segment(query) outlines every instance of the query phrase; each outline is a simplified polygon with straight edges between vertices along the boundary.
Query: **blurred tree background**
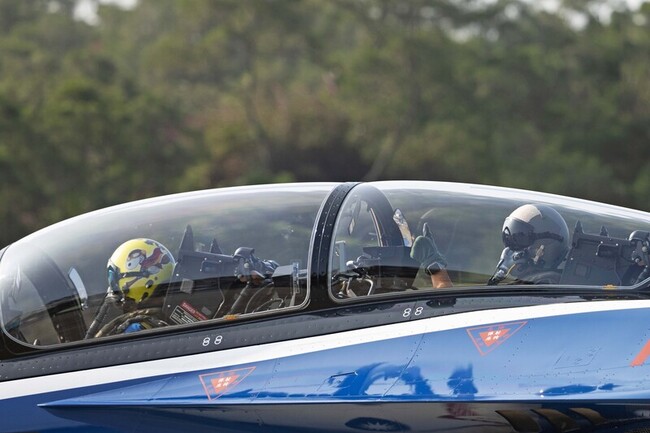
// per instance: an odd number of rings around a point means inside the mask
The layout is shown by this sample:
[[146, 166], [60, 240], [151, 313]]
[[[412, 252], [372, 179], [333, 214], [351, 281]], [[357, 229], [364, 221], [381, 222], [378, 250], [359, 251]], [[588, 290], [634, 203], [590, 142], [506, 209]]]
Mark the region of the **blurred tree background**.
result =
[[558, 0], [554, 9], [541, 8], [538, 2], [518, 0], [140, 0], [130, 9], [100, 3], [96, 22], [90, 23], [75, 17], [76, 0], [0, 0], [0, 220], [3, 226], [0, 245], [4, 245], [36, 229], [74, 214], [139, 198], [187, 190], [244, 184], [288, 181], [420, 179], [484, 183], [554, 192], [650, 210], [650, 9], [650, 2], [635, 5], [615, 0]]

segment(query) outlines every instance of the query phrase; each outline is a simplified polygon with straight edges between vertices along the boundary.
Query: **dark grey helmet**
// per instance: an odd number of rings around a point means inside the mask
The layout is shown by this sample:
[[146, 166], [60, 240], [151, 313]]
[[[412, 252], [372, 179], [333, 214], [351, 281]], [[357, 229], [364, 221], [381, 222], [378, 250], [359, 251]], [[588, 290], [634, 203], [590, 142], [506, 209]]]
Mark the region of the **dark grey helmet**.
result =
[[555, 270], [562, 263], [569, 249], [569, 230], [564, 218], [554, 209], [548, 205], [534, 204], [526, 204], [516, 209], [505, 219], [502, 231], [502, 237], [505, 247], [515, 252], [523, 252], [537, 271], [548, 270]]

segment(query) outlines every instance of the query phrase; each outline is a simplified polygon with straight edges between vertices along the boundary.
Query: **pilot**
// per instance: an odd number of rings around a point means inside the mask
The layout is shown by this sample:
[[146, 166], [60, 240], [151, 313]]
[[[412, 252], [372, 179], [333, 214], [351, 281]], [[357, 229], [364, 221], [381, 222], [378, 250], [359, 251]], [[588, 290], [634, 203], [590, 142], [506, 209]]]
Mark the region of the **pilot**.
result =
[[496, 285], [509, 276], [515, 277], [514, 283], [547, 284], [558, 284], [561, 274], [561, 267], [569, 250], [569, 230], [564, 218], [553, 208], [547, 205], [537, 204], [526, 204], [516, 209], [505, 219], [502, 231], [502, 240], [505, 247], [502, 253], [494, 274], [488, 281], [488, 285]]
[[[561, 268], [569, 249], [569, 230], [564, 218], [551, 206], [539, 204], [526, 204], [516, 209], [505, 219], [502, 230], [502, 239], [505, 247], [502, 253], [494, 274], [488, 281], [487, 285], [495, 285], [509, 277], [514, 277], [513, 284], [557, 284], [561, 275]], [[430, 276], [433, 288], [445, 288], [453, 285], [446, 270], [447, 260], [440, 252], [430, 231], [425, 223], [423, 234], [415, 239], [411, 249], [411, 257], [420, 263], [425, 273]]]
[[167, 325], [161, 317], [161, 309], [166, 287], [172, 275], [175, 264], [173, 256], [165, 246], [153, 239], [137, 238], [124, 242], [113, 253], [107, 262], [108, 293], [93, 322], [87, 333], [86, 338], [115, 334], [127, 333]]

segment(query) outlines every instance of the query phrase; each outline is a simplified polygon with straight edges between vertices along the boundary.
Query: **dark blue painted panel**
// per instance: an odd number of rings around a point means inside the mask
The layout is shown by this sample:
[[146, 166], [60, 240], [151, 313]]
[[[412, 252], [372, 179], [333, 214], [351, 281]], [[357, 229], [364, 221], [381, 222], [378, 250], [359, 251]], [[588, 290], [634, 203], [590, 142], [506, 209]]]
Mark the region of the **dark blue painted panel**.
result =
[[[650, 411], [643, 409], [650, 400], [650, 366], [645, 361], [643, 349], [650, 338], [650, 310], [627, 310], [561, 316], [491, 324], [380, 341], [260, 362], [192, 372], [3, 401], [3, 410], [20, 411], [24, 416], [3, 421], [1, 431], [30, 431], [79, 425], [62, 419], [69, 418], [128, 430], [148, 419], [154, 420], [159, 433], [176, 430], [165, 428], [165, 420], [174, 419], [167, 425], [180, 425], [185, 418], [221, 423], [224, 431], [231, 431], [225, 426], [276, 425], [275, 412], [263, 409], [275, 405], [300, 411], [300, 404], [308, 404], [335, 413], [333, 407], [353, 408], [357, 417], [337, 418], [338, 425], [368, 422], [373, 417], [408, 426], [408, 417], [417, 417], [411, 409], [423, 404], [434, 404], [437, 412], [428, 414], [438, 420], [471, 418], [475, 424], [488, 418], [493, 423], [504, 419], [496, 410], [529, 410], [536, 407], [567, 410], [567, 404], [592, 407], [615, 418], [643, 418]], [[59, 401], [46, 409], [62, 418], [56, 418], [35, 404]], [[319, 420], [327, 431], [328, 415]], [[310, 425], [293, 423], [293, 427], [306, 429]], [[237, 420], [230, 424], [224, 423], [226, 419]], [[640, 406], [628, 405], [635, 400]]]

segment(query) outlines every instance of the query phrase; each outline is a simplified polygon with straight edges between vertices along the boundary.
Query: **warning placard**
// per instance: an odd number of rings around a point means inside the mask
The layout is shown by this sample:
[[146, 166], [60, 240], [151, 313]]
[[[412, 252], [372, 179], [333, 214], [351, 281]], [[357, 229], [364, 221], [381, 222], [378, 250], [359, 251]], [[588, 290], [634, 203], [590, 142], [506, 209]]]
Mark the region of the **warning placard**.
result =
[[199, 375], [199, 378], [203, 386], [205, 392], [209, 400], [212, 400], [218, 398], [228, 390], [233, 388], [252, 372], [256, 367], [249, 367], [240, 369], [221, 371]]
[[528, 322], [523, 321], [521, 322], [512, 322], [492, 325], [472, 328], [467, 329], [467, 333], [482, 356], [492, 351], [497, 347], [502, 344], [519, 330]]

